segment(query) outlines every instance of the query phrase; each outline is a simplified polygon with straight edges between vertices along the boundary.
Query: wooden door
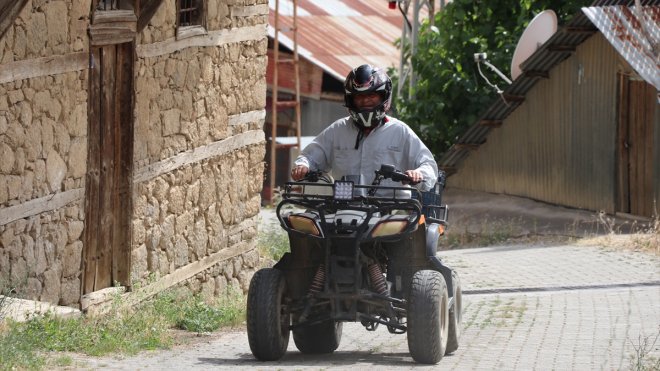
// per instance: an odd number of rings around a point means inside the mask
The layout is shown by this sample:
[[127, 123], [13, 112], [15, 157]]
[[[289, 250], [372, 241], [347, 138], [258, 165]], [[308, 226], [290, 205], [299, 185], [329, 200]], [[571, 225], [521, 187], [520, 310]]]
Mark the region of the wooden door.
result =
[[642, 80], [632, 78], [626, 75], [621, 75], [620, 80], [618, 140], [619, 164], [618, 211], [649, 217], [653, 216], [653, 179], [654, 125], [653, 120], [656, 101], [656, 91], [651, 85]]
[[88, 169], [86, 191], [86, 216], [83, 282], [83, 294], [110, 287], [117, 283], [125, 286], [129, 284], [130, 276], [130, 232], [132, 185], [133, 143], [133, 42], [112, 45], [92, 47], [90, 60], [88, 108], [89, 123], [88, 138]]

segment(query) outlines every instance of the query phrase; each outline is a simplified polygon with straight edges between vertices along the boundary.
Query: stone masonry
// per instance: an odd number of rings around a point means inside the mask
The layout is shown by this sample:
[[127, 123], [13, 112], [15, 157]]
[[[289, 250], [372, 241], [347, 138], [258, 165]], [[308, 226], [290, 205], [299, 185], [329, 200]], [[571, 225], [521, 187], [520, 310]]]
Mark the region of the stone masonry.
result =
[[[265, 149], [263, 140], [245, 140], [262, 134], [263, 116], [254, 113], [263, 112], [266, 101], [266, 40], [267, 4], [265, 0], [207, 0], [206, 29], [208, 33], [263, 26], [263, 33], [242, 41], [221, 42], [216, 45], [177, 46], [176, 50], [153, 56], [141, 56], [142, 47], [179, 42], [176, 38], [176, 5], [174, 0], [165, 0], [145, 29], [136, 35], [136, 56], [134, 67], [134, 173], [140, 175], [193, 153], [209, 153], [193, 161], [142, 177], [134, 176], [131, 229], [131, 281], [126, 285], [145, 284], [179, 273], [176, 282], [204, 295], [218, 295], [229, 285], [246, 290], [257, 263], [256, 236]], [[0, 82], [0, 288], [14, 287], [20, 297], [64, 305], [79, 306], [84, 259], [85, 198], [88, 140], [88, 72], [85, 64], [79, 70]], [[0, 69], [52, 56], [58, 57], [89, 52], [88, 26], [92, 1], [31, 0], [0, 41]], [[187, 266], [203, 260], [212, 261], [193, 273]], [[225, 144], [238, 146], [224, 151]], [[59, 197], [67, 201], [54, 202]]]

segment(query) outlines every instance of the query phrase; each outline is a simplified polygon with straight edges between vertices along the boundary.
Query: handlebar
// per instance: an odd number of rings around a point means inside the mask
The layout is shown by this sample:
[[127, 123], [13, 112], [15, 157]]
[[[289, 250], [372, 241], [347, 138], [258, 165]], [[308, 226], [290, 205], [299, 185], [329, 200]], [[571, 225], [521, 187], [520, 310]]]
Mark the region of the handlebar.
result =
[[[412, 181], [405, 173], [401, 171], [396, 169], [394, 165], [382, 164], [380, 169], [376, 171], [376, 178], [383, 177], [379, 180], [390, 178], [394, 181], [403, 182], [407, 182], [413, 185], [420, 183], [419, 181], [417, 182]], [[375, 178], [374, 182], [377, 180]], [[372, 185], [377, 185], [376, 183]]]

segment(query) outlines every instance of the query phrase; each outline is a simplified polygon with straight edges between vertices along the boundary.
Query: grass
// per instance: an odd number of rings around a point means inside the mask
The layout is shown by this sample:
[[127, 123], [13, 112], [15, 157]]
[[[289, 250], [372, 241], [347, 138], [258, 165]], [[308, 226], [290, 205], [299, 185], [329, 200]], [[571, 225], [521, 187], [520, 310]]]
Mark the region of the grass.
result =
[[72, 361], [70, 357], [52, 352], [71, 352], [94, 356], [115, 355], [119, 354], [132, 355], [144, 350], [166, 349], [178, 343], [175, 333], [178, 328], [191, 332], [201, 333], [214, 331], [222, 327], [235, 325], [245, 321], [245, 299], [241, 292], [232, 291], [210, 303], [205, 302], [198, 297], [166, 291], [135, 308], [127, 309], [119, 303], [106, 315], [97, 317], [83, 317], [72, 319], [58, 318], [49, 313], [35, 315], [24, 322], [15, 322], [8, 320], [0, 324], [0, 370], [23, 369], [41, 369], [46, 367], [71, 365]]
[[289, 251], [289, 241], [287, 233], [283, 230], [279, 228], [271, 228], [273, 229], [260, 230], [258, 236], [257, 245], [260, 255], [260, 256], [272, 261], [278, 261], [285, 253]]
[[660, 358], [650, 355], [656, 347], [656, 344], [660, 337], [660, 331], [654, 336], [643, 337], [640, 335], [637, 342], [631, 341], [634, 351], [633, 355], [630, 358], [630, 370], [639, 371], [643, 371], [660, 370]]
[[657, 217], [645, 226], [640, 226], [634, 230], [635, 233], [625, 234], [620, 233], [611, 228], [606, 235], [586, 238], [578, 241], [577, 245], [597, 245], [610, 248], [625, 249], [647, 253], [660, 256], [660, 218]]

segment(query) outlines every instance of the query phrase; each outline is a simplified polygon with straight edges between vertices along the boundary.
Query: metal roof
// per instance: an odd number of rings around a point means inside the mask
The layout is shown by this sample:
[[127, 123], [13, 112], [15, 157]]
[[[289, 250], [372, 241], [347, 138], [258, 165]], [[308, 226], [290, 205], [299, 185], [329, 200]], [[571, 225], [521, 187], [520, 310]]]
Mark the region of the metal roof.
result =
[[[403, 22], [403, 18], [399, 10], [388, 9], [387, 0], [298, 0], [297, 21], [298, 29], [297, 38], [299, 55], [320, 67], [327, 73], [341, 81], [352, 68], [365, 63], [369, 63], [383, 68], [398, 67], [401, 52], [394, 45], [395, 40], [401, 37]], [[290, 0], [279, 0], [279, 29], [291, 28], [293, 24], [292, 14], [293, 8]], [[274, 38], [275, 0], [269, 0], [269, 19], [268, 36]], [[280, 32], [278, 36], [280, 43], [288, 48], [294, 48], [289, 32]]]
[[[561, 28], [521, 65], [523, 74], [505, 88], [502, 96], [497, 98], [492, 104], [479, 118], [438, 161], [439, 166], [450, 175], [455, 172], [460, 164], [470, 153], [474, 149], [485, 142], [490, 131], [504, 123], [504, 119], [522, 104], [525, 96], [541, 78], [547, 78], [551, 69], [570, 56], [576, 48], [579, 45], [599, 30], [584, 12], [578, 12], [566, 25]], [[656, 21], [656, 28], [659, 9], [658, 0], [643, 0], [642, 3], [645, 14], [652, 16]], [[599, 0], [593, 2], [592, 7], [582, 9], [593, 9], [593, 7], [609, 7], [634, 5], [634, 1]], [[631, 22], [629, 28], [639, 27], [639, 23]], [[635, 55], [640, 54], [632, 49], [627, 51]], [[658, 70], [654, 72], [657, 79]]]

